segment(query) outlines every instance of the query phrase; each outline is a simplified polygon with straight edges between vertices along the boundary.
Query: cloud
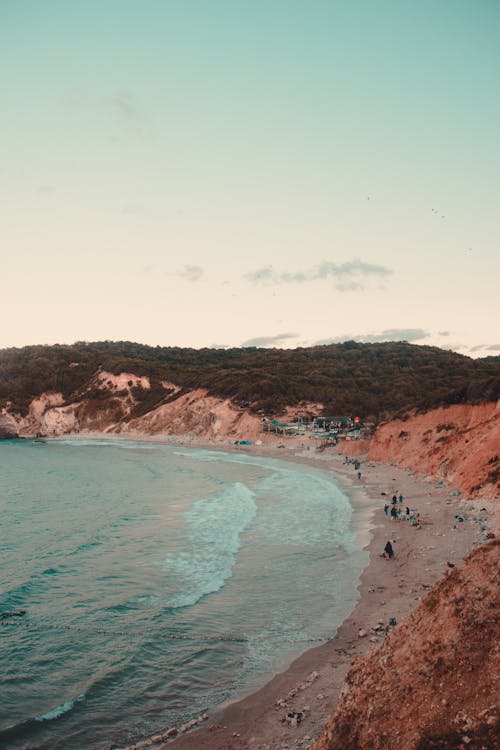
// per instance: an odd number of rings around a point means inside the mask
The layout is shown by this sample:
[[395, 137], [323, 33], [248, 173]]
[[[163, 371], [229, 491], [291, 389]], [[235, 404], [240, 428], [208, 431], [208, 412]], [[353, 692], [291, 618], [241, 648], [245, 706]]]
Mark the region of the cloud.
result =
[[296, 333], [284, 333], [273, 336], [265, 336], [253, 338], [242, 342], [241, 347], [267, 347], [278, 346], [285, 341], [292, 339], [295, 339], [300, 335]]
[[363, 285], [358, 282], [351, 281], [349, 282], [339, 282], [334, 285], [336, 289], [341, 292], [354, 292], [363, 290]]
[[329, 261], [323, 261], [307, 270], [294, 272], [278, 271], [272, 266], [265, 266], [245, 274], [244, 278], [248, 281], [255, 284], [287, 284], [311, 282], [328, 279], [336, 280], [335, 287], [340, 291], [361, 291], [363, 287], [359, 280], [371, 277], [386, 277], [392, 274], [392, 270], [382, 265], [367, 263], [358, 259], [353, 260], [340, 264]]
[[450, 334], [450, 332], [448, 331], [439, 331], [438, 334], [439, 336], [448, 337]]
[[199, 280], [204, 274], [204, 270], [200, 266], [192, 265], [186, 265], [182, 270], [177, 273], [177, 275], [186, 280], [191, 282], [195, 282]]
[[387, 329], [378, 333], [355, 335], [347, 335], [325, 339], [315, 342], [315, 345], [321, 345], [337, 343], [342, 343], [346, 341], [351, 340], [363, 343], [374, 343], [390, 341], [401, 341], [412, 342], [421, 340], [429, 337], [430, 333], [420, 328], [411, 328], [403, 329]]
[[136, 130], [141, 130], [143, 125], [143, 116], [130, 95], [124, 92], [118, 92], [107, 98], [106, 102], [116, 117], [128, 126]]
[[486, 348], [486, 345], [474, 345], [476, 346], [469, 347], [469, 351], [472, 353]]
[[500, 344], [494, 344], [492, 345], [488, 345], [490, 346], [486, 347], [488, 351], [500, 351]]

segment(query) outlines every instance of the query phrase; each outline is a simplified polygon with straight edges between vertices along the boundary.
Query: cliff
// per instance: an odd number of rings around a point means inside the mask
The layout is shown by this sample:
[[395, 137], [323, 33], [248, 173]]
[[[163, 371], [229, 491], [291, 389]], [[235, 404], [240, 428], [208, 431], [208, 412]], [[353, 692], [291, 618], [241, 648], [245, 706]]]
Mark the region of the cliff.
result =
[[431, 748], [453, 749], [498, 747], [500, 728], [498, 708], [498, 676], [500, 672], [498, 567], [500, 560], [500, 541], [494, 540], [470, 554], [463, 569], [453, 569], [385, 639], [380, 647], [372, 649], [354, 662], [348, 673], [339, 703], [322, 736], [314, 746], [314, 750], [427, 750]]
[[368, 446], [368, 457], [373, 460], [395, 463], [423, 474], [428, 473], [457, 487], [474, 496], [497, 496], [500, 488], [500, 401], [474, 405], [464, 404], [435, 409], [423, 414], [414, 413], [404, 420], [398, 419], [379, 426]]
[[[230, 399], [223, 399], [209, 395], [206, 389], [185, 391], [175, 384], [164, 381], [153, 390], [148, 378], [125, 372], [118, 375], [101, 370], [76, 394], [77, 398], [70, 403], [65, 402], [62, 393], [44, 393], [30, 402], [27, 416], [4, 408], [0, 414], [1, 424], [9, 427], [9, 436], [29, 437], [40, 436], [55, 437], [73, 433], [100, 432], [131, 435], [190, 435], [207, 439], [256, 439], [261, 434], [261, 419], [232, 403]], [[161, 405], [149, 407], [159, 401]]]

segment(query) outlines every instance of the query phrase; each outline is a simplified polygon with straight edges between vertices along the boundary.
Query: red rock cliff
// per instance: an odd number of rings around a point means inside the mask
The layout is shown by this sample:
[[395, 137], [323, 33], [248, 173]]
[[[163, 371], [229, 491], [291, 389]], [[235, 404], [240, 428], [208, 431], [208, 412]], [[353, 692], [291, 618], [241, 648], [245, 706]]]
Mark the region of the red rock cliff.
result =
[[475, 405], [457, 405], [433, 410], [424, 414], [414, 414], [403, 420], [394, 420], [378, 428], [369, 444], [368, 455], [370, 459], [380, 461], [391, 461], [421, 473], [431, 473], [474, 495], [487, 496], [498, 496], [500, 484], [500, 402]]
[[485, 750], [499, 746], [498, 680], [500, 669], [498, 568], [500, 555], [500, 541], [494, 540], [470, 554], [463, 569], [455, 569], [432, 590], [417, 608], [396, 627], [380, 646], [356, 660], [350, 669], [336, 712], [332, 715], [322, 736], [314, 746], [315, 750], [427, 750], [431, 748]]

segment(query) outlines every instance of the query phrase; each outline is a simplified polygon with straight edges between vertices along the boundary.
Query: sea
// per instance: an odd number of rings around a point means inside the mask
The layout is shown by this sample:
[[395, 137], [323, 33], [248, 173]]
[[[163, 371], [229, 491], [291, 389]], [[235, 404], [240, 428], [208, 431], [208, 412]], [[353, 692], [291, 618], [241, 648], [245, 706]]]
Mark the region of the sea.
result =
[[258, 688], [302, 652], [334, 636], [336, 629], [356, 605], [358, 579], [369, 558], [356, 532], [351, 504], [332, 473], [303, 464], [242, 453], [206, 450], [144, 442], [59, 439], [42, 442], [31, 440], [0, 440], [0, 747], [44, 750], [120, 748], [191, 719], [221, 703], [238, 698]]

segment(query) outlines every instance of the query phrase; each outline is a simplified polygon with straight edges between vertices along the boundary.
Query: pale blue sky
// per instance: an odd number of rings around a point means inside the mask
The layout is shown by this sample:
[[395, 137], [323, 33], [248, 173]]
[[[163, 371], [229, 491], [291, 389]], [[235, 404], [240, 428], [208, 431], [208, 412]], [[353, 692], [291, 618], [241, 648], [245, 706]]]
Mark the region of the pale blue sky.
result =
[[0, 161], [2, 297], [13, 318], [0, 329], [0, 346], [124, 338], [152, 344], [188, 346], [239, 345], [247, 342], [293, 346], [332, 340], [398, 338], [450, 347], [475, 356], [500, 351], [498, 287], [499, 261], [500, 4], [494, 0], [353, 1], [239, 0], [0, 0], [0, 83], [2, 98]]

